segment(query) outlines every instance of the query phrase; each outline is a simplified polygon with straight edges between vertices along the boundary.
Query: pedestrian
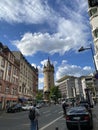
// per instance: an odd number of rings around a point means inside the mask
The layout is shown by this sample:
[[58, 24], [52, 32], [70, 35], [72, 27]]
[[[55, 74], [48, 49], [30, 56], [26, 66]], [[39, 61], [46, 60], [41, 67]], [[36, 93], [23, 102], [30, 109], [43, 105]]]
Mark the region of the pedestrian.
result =
[[[34, 107], [30, 109], [30, 111], [29, 111], [29, 118], [31, 123], [31, 127], [30, 130], [38, 130], [38, 118], [41, 115], [39, 114], [39, 110], [36, 108], [36, 104], [34, 104]], [[31, 112], [34, 113], [31, 115]], [[32, 116], [32, 117], [31, 117]]]
[[74, 100], [72, 100], [72, 105], [74, 108]]
[[62, 103], [62, 107], [64, 114], [64, 116], [66, 116], [66, 112], [67, 106], [66, 101], [63, 101]]

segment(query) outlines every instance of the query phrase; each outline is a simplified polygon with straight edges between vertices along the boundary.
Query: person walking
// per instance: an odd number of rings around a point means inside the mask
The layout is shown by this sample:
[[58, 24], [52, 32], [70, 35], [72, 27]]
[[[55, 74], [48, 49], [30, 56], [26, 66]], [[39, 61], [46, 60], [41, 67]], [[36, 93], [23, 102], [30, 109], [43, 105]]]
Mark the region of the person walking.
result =
[[34, 104], [34, 107], [30, 109], [29, 113], [29, 117], [31, 124], [31, 125], [30, 128], [31, 126], [30, 130], [38, 130], [38, 117], [40, 116], [39, 111], [36, 107], [36, 104]]
[[64, 114], [64, 116], [66, 116], [66, 112], [67, 106], [65, 99], [62, 103], [62, 107]]

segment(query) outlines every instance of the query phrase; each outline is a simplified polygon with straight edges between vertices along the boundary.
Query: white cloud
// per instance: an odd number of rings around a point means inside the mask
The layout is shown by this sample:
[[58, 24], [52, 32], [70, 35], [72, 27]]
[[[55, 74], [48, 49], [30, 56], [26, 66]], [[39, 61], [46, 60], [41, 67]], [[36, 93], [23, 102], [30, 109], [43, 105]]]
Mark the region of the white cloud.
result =
[[39, 83], [43, 83], [43, 77], [42, 77], [40, 78], [39, 79]]
[[37, 67], [36, 64], [32, 63], [32, 67], [33, 66], [36, 68]]
[[[57, 65], [58, 65], [56, 61], [53, 61], [53, 65], [54, 65], [55, 72], [54, 76], [55, 82], [64, 76], [67, 75], [79, 77], [85, 75], [83, 76], [88, 75], [94, 72], [94, 70], [89, 66], [84, 66], [83, 68], [79, 66], [71, 64], [67, 64], [69, 63], [65, 60], [63, 60], [61, 64], [60, 66], [59, 64], [58, 68]], [[43, 66], [46, 65], [47, 61], [47, 59], [44, 60], [40, 62], [41, 64], [42, 65], [37, 68], [40, 68], [40, 73], [38, 73], [42, 76], [39, 77], [39, 88], [42, 89], [44, 85], [43, 69]], [[57, 69], [55, 68], [57, 67]]]
[[[57, 0], [57, 4], [59, 4], [59, 10], [61, 11], [56, 11], [50, 6], [48, 4], [47, 0], [43, 2], [44, 1], [38, 0], [21, 0], [13, 1], [15, 0], [7, 1], [9, 0], [4, 0], [0, 2], [0, 21], [4, 20], [10, 23], [20, 23], [35, 24], [47, 22], [54, 31], [55, 33], [50, 35], [48, 32], [44, 33], [41, 32], [37, 33], [26, 32], [21, 38], [22, 39], [18, 40], [13, 41], [13, 42], [22, 53], [27, 56], [28, 55], [32, 55], [40, 51], [51, 54], [58, 53], [62, 55], [67, 51], [71, 50], [69, 49], [73, 49], [75, 50], [80, 47], [80, 44], [84, 45], [88, 44], [88, 37], [91, 35], [87, 32], [90, 32], [89, 21], [85, 16], [84, 13], [86, 14], [87, 10], [87, 1], [83, 0], [75, 0], [75, 4], [74, 2], [70, 2], [70, 6], [68, 6], [62, 2], [58, 1]], [[67, 3], [67, 1], [64, 2]]]
[[34, 24], [41, 23], [45, 21], [46, 21], [50, 24], [52, 22], [51, 26], [56, 23], [57, 23], [58, 19], [63, 16], [58, 12], [61, 11], [63, 12], [61, 13], [68, 15], [70, 20], [76, 18], [77, 21], [77, 17], [79, 18], [78, 21], [81, 17], [81, 13], [82, 14], [86, 11], [87, 7], [87, 1], [83, 0], [75, 0], [75, 2], [71, 1], [70, 2], [70, 7], [75, 7], [73, 8], [69, 8], [66, 3], [68, 2], [66, 0], [64, 5], [63, 1], [55, 1], [55, 4], [57, 4], [57, 9], [59, 4], [59, 11], [54, 10], [54, 8], [49, 5], [48, 4], [48, 0], [43, 1], [41, 0], [20, 0], [3, 0], [1, 1], [0, 2], [0, 21], [5, 21], [9, 23], [21, 23]]
[[48, 16], [50, 15], [48, 9], [47, 5], [43, 4], [42, 3], [40, 0], [20, 0], [22, 1], [18, 0], [2, 0], [4, 1], [0, 1], [0, 20], [4, 20], [10, 23], [23, 23], [21, 22], [30, 23], [40, 23], [46, 19], [47, 19], [47, 14]]
[[41, 67], [40, 65], [38, 66], [37, 67], [40, 75], [43, 75], [43, 67]]
[[42, 66], [47, 65], [47, 59], [43, 59], [45, 60], [41, 61], [41, 64]]
[[[17, 40], [12, 42], [13, 44], [17, 46], [17, 47], [23, 54], [27, 56], [28, 55], [32, 55], [38, 52], [39, 51], [52, 54], [56, 53], [60, 53], [58, 54], [63, 55], [65, 52], [70, 50], [71, 49], [78, 50], [76, 49], [80, 47], [80, 42], [83, 45], [89, 42], [86, 41], [88, 40], [87, 37], [86, 33], [83, 33], [83, 29], [78, 24], [74, 23], [73, 24], [69, 21], [63, 20], [62, 19], [60, 24], [59, 22], [58, 28], [58, 32], [54, 34], [50, 35], [49, 33], [43, 33], [45, 34], [39, 33], [35, 33], [33, 34], [29, 32], [24, 34], [21, 39], [22, 40]], [[72, 25], [74, 24], [74, 26]], [[67, 31], [64, 31], [65, 30]]]
[[82, 67], [75, 65], [71, 65], [66, 62], [68, 61], [62, 61], [61, 65], [58, 67], [56, 74], [56, 80], [60, 79], [61, 78], [66, 75], [74, 76], [79, 77], [85, 75], [91, 74], [94, 70], [89, 66], [86, 66], [82, 68]]
[[[79, 46], [81, 45], [85, 45], [89, 44], [88, 39], [91, 36], [90, 31], [89, 20], [87, 17], [87, 1], [83, 0], [74, 0], [75, 2], [72, 1], [72, 0], [68, 3], [68, 0], [64, 1], [58, 0], [56, 1], [58, 5], [60, 12], [55, 10], [49, 6], [47, 0], [45, 0], [44, 5], [42, 2], [44, 1], [40, 0], [4, 0], [0, 1], [0, 21], [5, 21], [9, 23], [26, 23], [26, 25], [33, 24], [40, 24], [45, 22], [49, 24], [49, 27], [55, 32], [50, 34], [49, 32], [44, 33], [40, 31], [39, 33], [26, 32], [21, 38], [11, 42], [21, 51], [23, 55], [27, 55], [26, 56], [35, 54], [40, 51], [42, 52], [51, 54], [58, 53], [62, 55], [67, 51], [72, 50], [70, 49], [76, 50], [81, 47]], [[62, 63], [58, 68], [56, 72], [56, 79], [58, 79], [67, 74], [68, 75], [80, 76], [92, 72], [92, 68], [88, 66], [81, 68], [80, 66], [67, 64], [67, 61], [62, 61]], [[37, 66], [41, 75], [42, 71], [42, 67], [46, 62], [48, 60], [45, 60], [41, 62], [41, 66]], [[42, 85], [43, 79], [43, 78], [42, 77], [39, 81]], [[70, 4], [70, 6], [66, 6], [68, 5], [63, 3], [63, 2]], [[54, 65], [57, 64], [56, 60], [54, 64]], [[43, 28], [46, 30], [48, 29]], [[36, 66], [33, 64], [32, 64], [32, 65]]]
[[[46, 4], [44, 5], [42, 4], [40, 0], [36, 0], [37, 3], [34, 8], [38, 8], [39, 7], [43, 15], [40, 15], [38, 18], [41, 16], [45, 16], [46, 17], [42, 17], [43, 21], [45, 20], [50, 24], [51, 28], [55, 22], [55, 25], [53, 29], [55, 30], [55, 33], [51, 34], [47, 33], [49, 32], [43, 33], [42, 32], [36, 33], [27, 32], [20, 38], [22, 39], [18, 40], [12, 41], [13, 44], [17, 46], [17, 47], [23, 54], [27, 56], [29, 55], [33, 55], [38, 52], [40, 51], [42, 52], [51, 54], [58, 53], [61, 55], [62, 55], [67, 51], [72, 50], [70, 49], [77, 51], [77, 50], [80, 46], [81, 43], [81, 45], [85, 45], [89, 44], [88, 39], [90, 35], [91, 37], [90, 27], [88, 23], [89, 23], [87, 18], [84, 14], [84, 12], [85, 12], [86, 15], [86, 11], [83, 10], [86, 10], [87, 8], [87, 2], [86, 2], [83, 0], [76, 0], [76, 3], [73, 5], [75, 6], [74, 10], [73, 10], [69, 8], [65, 5], [61, 5], [65, 8], [63, 8], [63, 14], [65, 11], [66, 15], [65, 17], [62, 17], [62, 15], [60, 15], [60, 12], [56, 12]], [[38, 3], [38, 7], [36, 7], [36, 6]], [[26, 7], [29, 7], [29, 5], [27, 4], [28, 6]], [[34, 18], [32, 19], [34, 19], [33, 21], [36, 19]], [[31, 13], [30, 13], [30, 14], [34, 15]], [[47, 19], [49, 20], [47, 21], [46, 19]], [[81, 7], [80, 5], [81, 2]], [[34, 4], [33, 2], [32, 4]], [[88, 22], [85, 22], [86, 21]]]

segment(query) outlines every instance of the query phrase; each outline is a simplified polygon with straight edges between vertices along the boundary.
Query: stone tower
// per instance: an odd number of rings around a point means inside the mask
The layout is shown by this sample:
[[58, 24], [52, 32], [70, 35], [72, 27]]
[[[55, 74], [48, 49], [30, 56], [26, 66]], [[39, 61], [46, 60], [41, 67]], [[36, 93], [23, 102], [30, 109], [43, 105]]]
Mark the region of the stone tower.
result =
[[54, 86], [54, 67], [52, 63], [51, 65], [49, 58], [48, 59], [46, 66], [45, 64], [43, 69], [44, 77], [44, 90], [43, 88], [44, 94], [44, 99], [48, 101], [49, 99], [50, 88]]

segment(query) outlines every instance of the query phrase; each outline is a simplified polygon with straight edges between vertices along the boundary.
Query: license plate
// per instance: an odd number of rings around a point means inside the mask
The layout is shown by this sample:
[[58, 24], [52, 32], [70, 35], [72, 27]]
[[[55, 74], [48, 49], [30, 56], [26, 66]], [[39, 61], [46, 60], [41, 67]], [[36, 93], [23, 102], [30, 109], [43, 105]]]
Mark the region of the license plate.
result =
[[80, 120], [80, 117], [73, 117], [73, 119], [78, 120]]

